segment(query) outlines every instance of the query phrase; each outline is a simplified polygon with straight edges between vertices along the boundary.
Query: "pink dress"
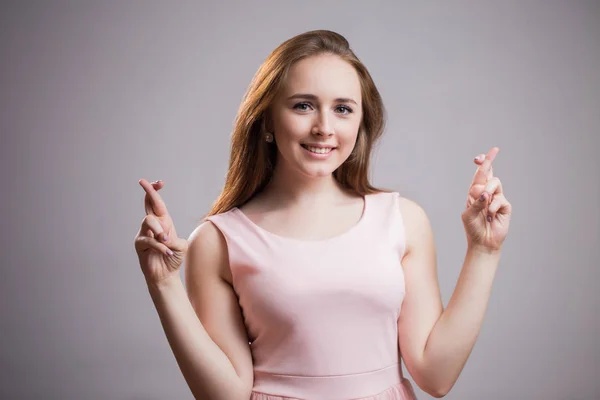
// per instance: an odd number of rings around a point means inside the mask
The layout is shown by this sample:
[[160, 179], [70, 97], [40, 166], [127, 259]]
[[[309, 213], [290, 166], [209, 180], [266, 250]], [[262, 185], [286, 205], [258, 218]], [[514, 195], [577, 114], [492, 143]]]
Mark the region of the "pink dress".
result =
[[227, 242], [234, 289], [237, 295], [250, 341], [254, 370], [254, 384], [251, 400], [315, 399], [330, 400], [366, 399], [371, 400], [416, 400], [412, 385], [402, 374], [397, 324], [405, 291], [404, 275], [400, 261], [406, 246], [398, 193], [378, 193], [365, 196], [363, 216], [352, 229], [338, 236], [325, 240], [311, 241], [282, 237], [262, 229], [237, 208], [208, 218], [223, 234]]

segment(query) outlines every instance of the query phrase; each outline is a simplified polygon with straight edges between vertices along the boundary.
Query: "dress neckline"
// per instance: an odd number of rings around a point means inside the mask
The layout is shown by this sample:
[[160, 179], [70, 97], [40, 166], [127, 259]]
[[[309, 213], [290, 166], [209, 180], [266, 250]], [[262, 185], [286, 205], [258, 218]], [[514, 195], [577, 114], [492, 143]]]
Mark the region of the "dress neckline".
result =
[[362, 213], [358, 221], [351, 227], [342, 233], [323, 239], [303, 239], [280, 235], [272, 232], [263, 228], [252, 220], [242, 211], [238, 207], [234, 207], [230, 210], [236, 214], [255, 229], [266, 235], [282, 241], [292, 242], [302, 244], [312, 244], [327, 243], [347, 237], [359, 229], [365, 222], [370, 208], [369, 201], [370, 194], [362, 195], [363, 201], [363, 208]]

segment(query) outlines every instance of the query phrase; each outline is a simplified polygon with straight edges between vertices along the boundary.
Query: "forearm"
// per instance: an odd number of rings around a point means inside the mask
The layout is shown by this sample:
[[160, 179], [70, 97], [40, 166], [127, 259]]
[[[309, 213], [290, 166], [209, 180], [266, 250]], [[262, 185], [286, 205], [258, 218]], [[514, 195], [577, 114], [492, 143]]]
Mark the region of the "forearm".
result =
[[248, 394], [244, 392], [241, 381], [229, 359], [210, 337], [202, 325], [193, 308], [180, 278], [176, 277], [165, 282], [159, 286], [149, 284], [148, 289], [159, 316], [168, 341], [181, 371], [187, 383], [196, 399], [225, 400], [247, 400]]
[[445, 388], [444, 392], [449, 391], [458, 378], [473, 348], [482, 325], [491, 291], [494, 277], [500, 258], [500, 252], [491, 253], [484, 251], [470, 248], [467, 252], [463, 266], [454, 292], [446, 308], [434, 326], [426, 344], [423, 357], [425, 369], [431, 374], [432, 381], [436, 383], [435, 387]]

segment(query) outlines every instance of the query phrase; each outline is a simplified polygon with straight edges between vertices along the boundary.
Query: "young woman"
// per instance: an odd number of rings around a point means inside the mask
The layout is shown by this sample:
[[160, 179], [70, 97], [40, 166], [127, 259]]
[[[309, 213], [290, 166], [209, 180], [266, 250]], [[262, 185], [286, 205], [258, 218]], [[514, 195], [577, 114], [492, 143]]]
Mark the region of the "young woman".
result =
[[[273, 51], [257, 72], [240, 107], [232, 137], [231, 157], [224, 189], [210, 213], [187, 240], [179, 237], [159, 193], [165, 183], [139, 180], [145, 194], [146, 215], [135, 241], [140, 264], [165, 332], [182, 373], [196, 398], [229, 400], [330, 399], [415, 399], [414, 390], [402, 374], [401, 357], [417, 386], [434, 397], [443, 397], [454, 385], [472, 349], [481, 326], [512, 210], [491, 167], [498, 147], [476, 157], [477, 168], [462, 217], [468, 241], [466, 256], [456, 289], [446, 309], [442, 305], [437, 278], [436, 256], [430, 224], [422, 207], [396, 193], [374, 188], [368, 181], [369, 153], [385, 127], [382, 99], [369, 74], [341, 35], [328, 31], [313, 31], [291, 38]], [[178, 271], [185, 257], [185, 287]]]

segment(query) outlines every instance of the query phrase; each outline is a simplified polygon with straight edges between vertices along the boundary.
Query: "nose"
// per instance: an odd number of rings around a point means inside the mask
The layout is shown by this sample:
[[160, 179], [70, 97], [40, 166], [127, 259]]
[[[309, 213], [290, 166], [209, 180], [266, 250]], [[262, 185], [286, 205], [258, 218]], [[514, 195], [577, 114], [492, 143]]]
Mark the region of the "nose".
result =
[[318, 116], [314, 124], [313, 123], [312, 133], [316, 135], [322, 136], [326, 136], [326, 137], [334, 135], [334, 130], [332, 122], [330, 117], [326, 111], [321, 111]]

